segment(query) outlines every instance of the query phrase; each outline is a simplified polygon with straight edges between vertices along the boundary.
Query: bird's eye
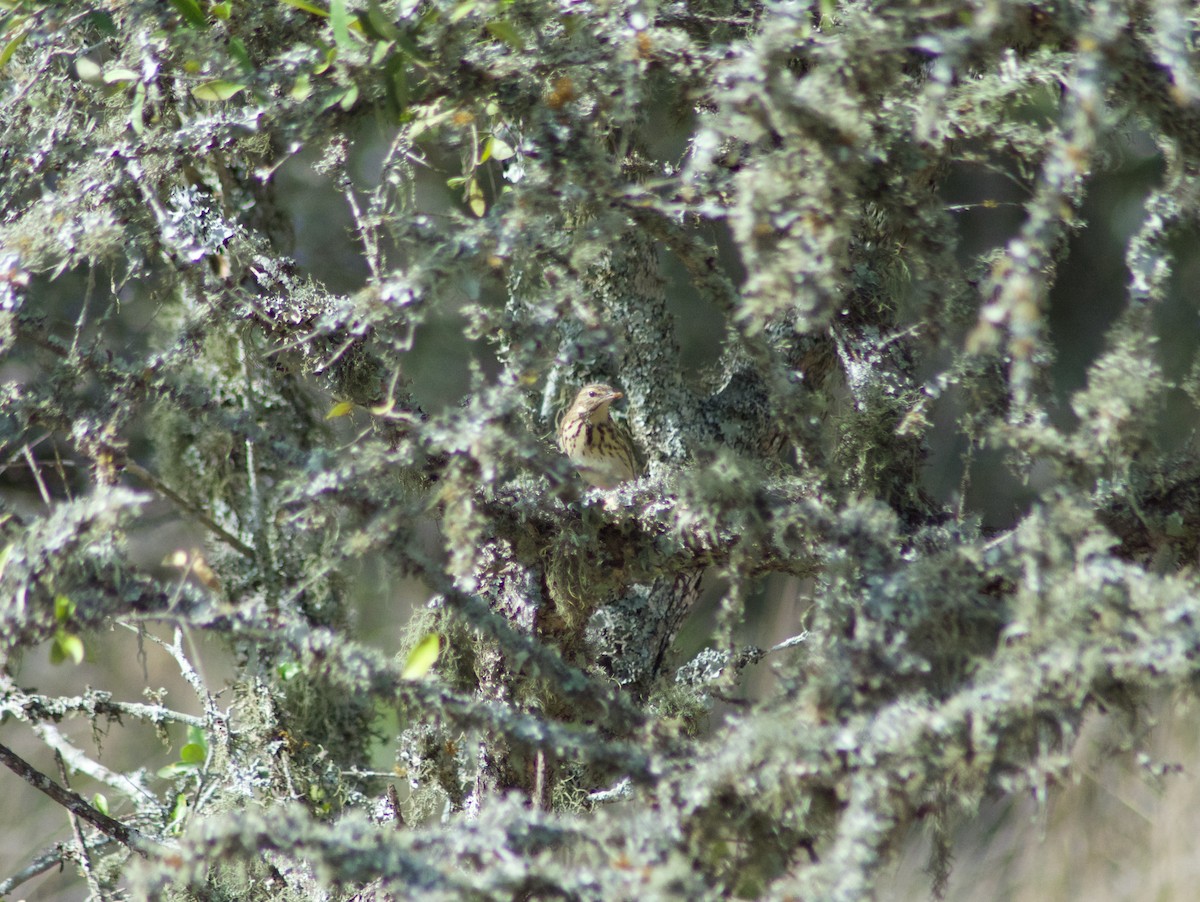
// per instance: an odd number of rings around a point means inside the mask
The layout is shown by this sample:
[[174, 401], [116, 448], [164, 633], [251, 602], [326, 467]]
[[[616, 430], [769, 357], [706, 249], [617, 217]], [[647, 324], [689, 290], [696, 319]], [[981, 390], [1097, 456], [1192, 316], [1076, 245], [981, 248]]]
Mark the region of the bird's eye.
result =
[[594, 391], [588, 391], [588, 396], [593, 398], [597, 396], [597, 393]]

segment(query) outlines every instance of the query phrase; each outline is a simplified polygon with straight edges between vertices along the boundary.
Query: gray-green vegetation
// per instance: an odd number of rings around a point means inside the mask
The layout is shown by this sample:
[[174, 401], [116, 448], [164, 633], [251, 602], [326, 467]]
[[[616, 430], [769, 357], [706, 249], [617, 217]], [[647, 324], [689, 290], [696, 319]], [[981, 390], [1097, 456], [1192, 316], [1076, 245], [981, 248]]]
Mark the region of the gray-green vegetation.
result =
[[[0, 691], [2, 780], [40, 788], [72, 814], [53, 848], [27, 848], [28, 868], [0, 876], [3, 891], [66, 860], [93, 897], [258, 900], [868, 898], [914, 824], [929, 828], [934, 891], [949, 875], [951, 832], [991, 796], [1051, 792], [1089, 711], [1123, 711], [1133, 744], [1146, 700], [1161, 689], [1189, 690], [1200, 667], [1200, 464], [1186, 434], [1200, 399], [1193, 299], [1177, 277], [1200, 218], [1200, 9], [1177, 2], [548, 2], [544, 0], [0, 0]], [[1056, 386], [1052, 367], [1075, 336], [1050, 324], [1090, 188], [1133, 158], [1146, 169], [1124, 247], [1124, 288], [1077, 386]], [[550, 441], [557, 412], [585, 381], [614, 383], [648, 473], [608, 494], [586, 490]], [[196, 696], [190, 711], [124, 684], [42, 693], [21, 681], [23, 663], [47, 649], [66, 676], [116, 629], [170, 659]], [[298, 160], [311, 189], [341, 194], [355, 249], [352, 270], [294, 251]], [[58, 729], [66, 719], [89, 720], [108, 743], [133, 722], [152, 724], [177, 759], [163, 769], [111, 768]], [[353, 611], [381, 569], [422, 586], [403, 638], [366, 642]], [[752, 597], [783, 576], [807, 598], [802, 630], [765, 650], [743, 638]], [[990, 465], [1040, 487], [989, 521], [976, 492]], [[144, 552], [161, 522], [185, 524], [200, 544], [161, 567]], [[217, 639], [233, 663], [229, 686], [207, 679], [190, 638]], [[677, 642], [705, 589], [718, 596], [702, 641]], [[1166, 334], [1172, 296], [1186, 297], [1185, 351]], [[698, 365], [683, 334], [697, 322], [714, 351]], [[439, 370], [458, 377], [457, 398], [429, 389]], [[15, 740], [45, 746], [36, 762], [12, 750]], [[87, 780], [105, 793], [89, 800], [66, 785]], [[934, 449], [953, 480], [930, 478]], [[748, 673], [771, 676], [749, 697]]]

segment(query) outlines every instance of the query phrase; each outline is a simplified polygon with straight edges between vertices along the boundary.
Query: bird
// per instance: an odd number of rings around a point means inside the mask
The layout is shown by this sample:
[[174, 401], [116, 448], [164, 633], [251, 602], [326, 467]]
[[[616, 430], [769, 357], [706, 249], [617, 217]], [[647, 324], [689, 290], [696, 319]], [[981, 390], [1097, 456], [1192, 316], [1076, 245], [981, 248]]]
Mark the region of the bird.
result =
[[604, 383], [592, 383], [582, 387], [558, 424], [558, 440], [560, 448], [575, 465], [583, 479], [593, 486], [606, 490], [614, 488], [621, 483], [637, 478], [640, 472], [632, 441], [628, 434], [610, 418], [609, 407], [612, 402], [623, 397], [623, 393]]

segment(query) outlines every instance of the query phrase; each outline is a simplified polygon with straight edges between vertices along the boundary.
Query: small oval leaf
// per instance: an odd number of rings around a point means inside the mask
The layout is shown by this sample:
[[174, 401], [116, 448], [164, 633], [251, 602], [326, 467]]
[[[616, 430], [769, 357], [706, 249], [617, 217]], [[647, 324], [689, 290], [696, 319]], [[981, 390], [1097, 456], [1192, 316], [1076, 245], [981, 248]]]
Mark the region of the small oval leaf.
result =
[[486, 201], [482, 189], [477, 179], [472, 178], [467, 185], [467, 198], [468, 206], [476, 217], [483, 217], [487, 210]]
[[115, 84], [138, 81], [139, 77], [138, 73], [128, 68], [114, 68], [103, 72], [102, 79], [105, 84]]
[[402, 672], [402, 678], [413, 680], [425, 677], [436, 662], [440, 649], [440, 635], [433, 633], [424, 637], [409, 653]]
[[350, 401], [343, 401], [335, 404], [328, 411], [324, 418], [326, 421], [345, 416], [351, 412], [356, 405]]
[[504, 161], [509, 159], [515, 155], [515, 151], [512, 147], [502, 140], [492, 135], [489, 140], [489, 148], [491, 158], [497, 161]]
[[201, 101], [216, 102], [228, 100], [246, 88], [244, 84], [218, 79], [199, 85], [192, 89], [191, 93], [194, 98]]
[[58, 665], [69, 659], [77, 665], [83, 662], [85, 649], [83, 642], [79, 637], [68, 633], [62, 632], [55, 636], [50, 649], [50, 657], [52, 664]]

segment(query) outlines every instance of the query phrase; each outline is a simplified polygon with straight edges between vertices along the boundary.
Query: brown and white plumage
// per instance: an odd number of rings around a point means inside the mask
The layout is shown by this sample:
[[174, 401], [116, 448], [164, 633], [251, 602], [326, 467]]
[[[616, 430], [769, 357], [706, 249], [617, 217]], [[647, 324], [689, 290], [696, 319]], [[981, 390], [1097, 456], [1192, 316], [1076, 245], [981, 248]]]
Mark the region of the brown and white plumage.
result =
[[578, 469], [581, 476], [592, 485], [604, 489], [610, 489], [622, 482], [636, 478], [640, 471], [630, 438], [610, 418], [609, 405], [624, 395], [607, 384], [595, 383], [583, 386], [559, 423], [558, 436], [560, 447]]

